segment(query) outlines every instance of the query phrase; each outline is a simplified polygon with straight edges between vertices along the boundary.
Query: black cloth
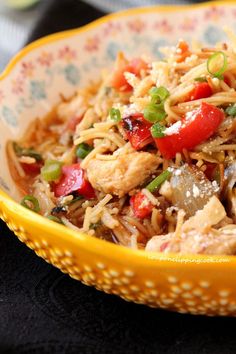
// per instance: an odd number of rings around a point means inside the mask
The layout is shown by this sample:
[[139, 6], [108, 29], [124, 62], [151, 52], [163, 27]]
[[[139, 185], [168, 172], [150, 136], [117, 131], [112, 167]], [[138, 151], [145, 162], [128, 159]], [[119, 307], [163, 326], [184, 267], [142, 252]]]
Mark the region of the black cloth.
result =
[[[235, 318], [210, 318], [172, 313], [126, 302], [117, 297], [105, 294], [72, 279], [38, 257], [12, 234], [2, 221], [0, 227], [1, 232], [0, 243], [0, 353], [33, 354], [71, 354], [90, 353], [125, 354], [184, 353], [188, 354], [201, 353], [236, 353]], [[102, 15], [101, 12], [77, 0], [59, 0], [48, 3], [47, 10], [29, 40], [32, 40], [45, 34], [81, 25]]]

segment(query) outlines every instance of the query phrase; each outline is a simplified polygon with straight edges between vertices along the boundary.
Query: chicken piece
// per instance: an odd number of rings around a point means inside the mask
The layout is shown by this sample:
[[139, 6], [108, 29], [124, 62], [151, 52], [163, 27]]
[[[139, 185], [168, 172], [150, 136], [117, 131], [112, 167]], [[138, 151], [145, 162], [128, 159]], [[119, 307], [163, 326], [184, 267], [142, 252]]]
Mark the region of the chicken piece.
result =
[[191, 230], [199, 230], [208, 228], [219, 223], [226, 215], [226, 213], [224, 207], [217, 197], [216, 196], [212, 196], [208, 202], [204, 207], [202, 210], [198, 210], [195, 215], [191, 217], [183, 224], [182, 229], [184, 231]]
[[91, 159], [88, 164], [87, 170], [87, 174], [89, 181], [94, 188], [105, 193], [109, 193], [117, 195], [121, 197], [144, 182], [148, 176], [149, 176], [155, 171], [159, 164], [159, 159], [156, 155], [146, 152], [137, 152], [133, 150], [128, 153], [123, 151], [119, 154], [114, 153], [113, 155], [116, 159], [108, 160]]
[[146, 246], [146, 251], [159, 252], [169, 253], [192, 254], [208, 254], [215, 255], [219, 254], [224, 255], [232, 255], [236, 254], [236, 228], [234, 224], [234, 229], [228, 229], [226, 234], [226, 230], [217, 230], [211, 229], [206, 232], [201, 233], [194, 230], [182, 234], [180, 238], [176, 238], [174, 233], [170, 233], [166, 235], [160, 236], [155, 236], [151, 238], [148, 242]]
[[179, 235], [175, 232], [160, 236], [153, 236], [148, 242], [146, 246], [146, 251], [156, 251], [168, 253], [195, 254], [226, 254], [228, 255], [236, 253], [236, 226], [232, 227], [226, 226], [218, 230], [212, 228], [212, 226], [216, 225], [220, 222], [225, 219], [226, 215], [225, 210], [223, 206], [217, 197], [213, 196], [202, 210], [197, 211], [196, 214], [183, 223]]

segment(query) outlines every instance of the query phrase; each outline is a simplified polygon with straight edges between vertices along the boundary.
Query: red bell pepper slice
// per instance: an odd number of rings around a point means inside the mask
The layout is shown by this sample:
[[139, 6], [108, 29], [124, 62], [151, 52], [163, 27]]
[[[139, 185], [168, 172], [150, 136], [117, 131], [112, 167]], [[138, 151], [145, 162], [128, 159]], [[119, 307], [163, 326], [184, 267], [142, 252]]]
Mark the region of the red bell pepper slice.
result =
[[130, 199], [130, 204], [132, 209], [135, 216], [135, 217], [143, 219], [144, 218], [148, 217], [151, 213], [154, 207], [154, 206], [142, 192], [138, 192], [137, 194], [133, 195]]
[[125, 138], [129, 140], [131, 144], [134, 149], [138, 150], [142, 149], [145, 145], [149, 144], [152, 138], [150, 130], [151, 125], [148, 121], [144, 119], [143, 115], [141, 113], [137, 113], [130, 116], [123, 118], [122, 122], [122, 126], [125, 132]]
[[229, 78], [229, 76], [228, 78], [225, 74], [224, 77], [224, 81], [230, 88], [231, 86], [231, 82]]
[[24, 171], [27, 175], [35, 176], [40, 173], [41, 167], [43, 166], [43, 162], [34, 162], [36, 163], [29, 164], [25, 163], [21, 163], [21, 165]]
[[201, 82], [203, 83], [199, 83], [195, 84], [195, 85], [194, 89], [190, 92], [189, 97], [189, 101], [197, 100], [200, 99], [210, 97], [213, 93], [212, 89], [208, 83], [206, 82]]
[[136, 76], [140, 76], [142, 70], [146, 70], [148, 68], [148, 64], [145, 62], [140, 58], [136, 58], [128, 62], [125, 62], [122, 64], [114, 71], [111, 84], [112, 87], [121, 92], [127, 92], [132, 91], [132, 87], [127, 81], [124, 75], [125, 72], [129, 72], [135, 74]]
[[183, 149], [191, 149], [209, 138], [217, 129], [223, 120], [225, 116], [223, 111], [215, 106], [211, 105], [207, 103], [203, 102], [199, 108], [191, 112], [187, 113], [178, 132], [174, 134], [166, 136], [162, 138], [154, 138], [155, 142], [162, 155], [167, 159], [174, 158], [177, 152], [182, 152]]
[[71, 165], [67, 166], [66, 165], [62, 167], [62, 176], [59, 181], [58, 183], [54, 184], [54, 193], [56, 197], [58, 197], [65, 196], [74, 192], [77, 192], [78, 194], [83, 196], [88, 199], [92, 199], [95, 198], [95, 194], [94, 190], [89, 182], [85, 177], [85, 173], [78, 163], [76, 163]]

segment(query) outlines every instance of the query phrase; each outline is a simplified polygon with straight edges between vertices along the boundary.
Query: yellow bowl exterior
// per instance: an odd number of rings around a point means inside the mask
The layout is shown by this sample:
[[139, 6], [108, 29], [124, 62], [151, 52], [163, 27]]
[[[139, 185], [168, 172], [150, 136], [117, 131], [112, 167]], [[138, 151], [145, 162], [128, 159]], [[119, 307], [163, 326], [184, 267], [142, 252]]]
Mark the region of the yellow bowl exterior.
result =
[[[144, 304], [153, 307], [163, 308], [183, 313], [236, 316], [236, 258], [227, 256], [179, 255], [173, 254], [167, 255], [133, 250], [112, 244], [72, 230], [44, 218], [26, 209], [17, 203], [4, 192], [0, 190], [0, 217], [17, 236], [23, 242], [38, 255], [72, 277], [105, 292], [118, 295], [128, 301]], [[28, 52], [39, 46], [56, 40], [63, 37], [72, 35], [76, 31], [86, 31], [86, 29], [118, 16], [126, 16], [136, 11], [152, 11], [148, 8], [130, 10], [116, 14], [107, 16], [81, 29], [55, 34], [42, 39], [28, 46], [14, 58], [0, 78], [0, 80], [8, 75], [18, 61]], [[174, 11], [174, 7], [157, 7], [154, 11]], [[208, 4], [194, 6], [210, 6]]]

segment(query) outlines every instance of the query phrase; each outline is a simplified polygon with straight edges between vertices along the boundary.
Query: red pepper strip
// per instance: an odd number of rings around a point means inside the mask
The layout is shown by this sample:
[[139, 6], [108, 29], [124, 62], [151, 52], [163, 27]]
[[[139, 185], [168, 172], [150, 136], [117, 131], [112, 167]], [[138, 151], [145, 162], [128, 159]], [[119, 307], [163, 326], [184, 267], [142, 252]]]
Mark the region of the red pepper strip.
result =
[[135, 217], [140, 218], [142, 219], [147, 217], [151, 214], [152, 210], [154, 207], [153, 205], [142, 192], [138, 192], [138, 193], [131, 197], [130, 200], [130, 204], [132, 209], [135, 216]]
[[63, 166], [62, 169], [62, 176], [59, 181], [59, 182], [54, 185], [54, 192], [56, 197], [58, 197], [65, 196], [74, 192], [77, 192], [78, 194], [83, 196], [88, 199], [92, 199], [96, 196], [94, 190], [89, 182], [85, 177], [85, 173], [84, 170], [79, 166], [81, 165], [77, 163], [67, 166]]
[[213, 92], [210, 86], [207, 82], [201, 82], [203, 83], [199, 83], [195, 84], [195, 85], [194, 89], [190, 92], [189, 97], [189, 101], [197, 100], [200, 99], [210, 97], [213, 93]]
[[191, 112], [187, 113], [178, 132], [178, 133], [163, 137], [164, 138], [154, 138], [155, 142], [162, 155], [167, 159], [174, 158], [177, 152], [182, 152], [183, 148], [188, 150], [193, 148], [197, 145], [208, 139], [217, 129], [223, 120], [225, 116], [223, 111], [216, 107], [207, 103], [203, 102], [199, 108]]
[[231, 86], [231, 82], [228, 76], [224, 75], [224, 81], [230, 88]]
[[145, 145], [149, 144], [152, 139], [152, 138], [150, 130], [151, 125], [148, 121], [144, 119], [143, 115], [139, 113], [132, 115], [128, 117], [123, 118], [122, 122], [122, 126], [125, 132], [125, 138], [129, 140], [133, 148], [137, 150], [142, 149]]
[[25, 163], [21, 163], [21, 165], [24, 171], [27, 175], [36, 175], [40, 173], [41, 168], [43, 165], [43, 163], [41, 162], [34, 162], [36, 163], [29, 164]]
[[136, 58], [127, 63], [124, 62], [121, 66], [114, 71], [112, 80], [111, 85], [114, 88], [121, 92], [127, 92], [132, 91], [132, 87], [127, 81], [124, 75], [125, 72], [129, 72], [135, 74], [136, 76], [140, 76], [142, 70], [146, 70], [148, 67], [147, 63], [142, 60], [143, 59], [137, 58]]

